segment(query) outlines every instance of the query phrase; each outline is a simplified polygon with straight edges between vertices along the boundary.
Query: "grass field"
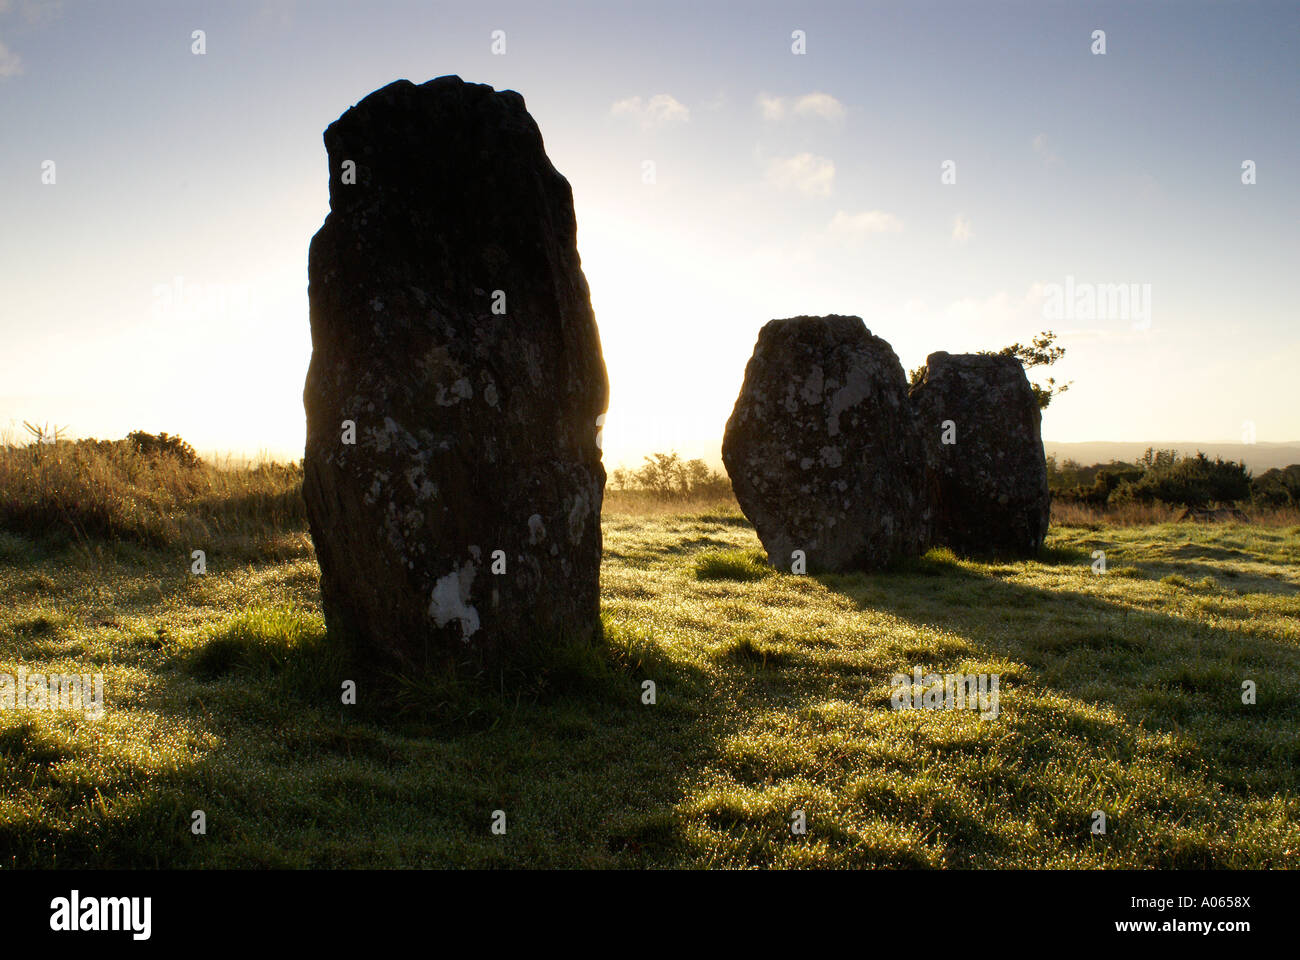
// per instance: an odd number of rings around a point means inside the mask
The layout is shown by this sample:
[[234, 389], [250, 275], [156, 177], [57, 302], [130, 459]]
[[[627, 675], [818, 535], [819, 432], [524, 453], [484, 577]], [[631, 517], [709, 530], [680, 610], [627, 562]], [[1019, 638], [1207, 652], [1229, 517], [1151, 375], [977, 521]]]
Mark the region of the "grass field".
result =
[[[558, 657], [554, 668], [496, 695], [449, 682], [374, 701], [343, 706], [339, 687], [352, 668], [325, 638], [310, 542], [300, 525], [276, 523], [259, 546], [245, 535], [209, 552], [207, 575], [190, 575], [190, 544], [0, 537], [0, 672], [103, 673], [106, 705], [102, 718], [30, 709], [0, 711], [0, 867], [707, 867], [1283, 867], [1300, 852], [1300, 526], [1183, 524], [1056, 526], [1038, 562], [981, 564], [936, 551], [905, 569], [874, 575], [800, 577], [766, 569], [753, 530], [733, 508], [717, 507], [688, 514], [624, 512], [612, 501], [605, 514], [604, 649]], [[986, 721], [970, 710], [892, 710], [890, 677], [913, 670], [999, 674], [1000, 713]], [[1108, 573], [1093, 573], [1092, 551], [1105, 550]], [[1242, 704], [1244, 680], [1257, 684], [1257, 703]], [[206, 835], [191, 832], [193, 811], [205, 812]], [[506, 834], [491, 832], [495, 810], [505, 811]], [[1106, 834], [1092, 832], [1096, 810], [1106, 813]], [[806, 834], [792, 832], [794, 812], [804, 811]], [[655, 703], [643, 703], [644, 681], [655, 683]]]

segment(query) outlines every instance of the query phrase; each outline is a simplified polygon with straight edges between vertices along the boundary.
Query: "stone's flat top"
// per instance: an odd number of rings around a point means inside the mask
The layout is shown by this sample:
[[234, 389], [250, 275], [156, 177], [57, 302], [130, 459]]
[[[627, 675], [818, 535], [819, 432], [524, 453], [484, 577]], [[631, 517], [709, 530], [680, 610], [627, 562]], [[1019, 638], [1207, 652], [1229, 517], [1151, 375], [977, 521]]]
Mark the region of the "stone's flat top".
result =
[[820, 325], [832, 329], [841, 328], [847, 331], [852, 331], [859, 328], [865, 330], [865, 324], [861, 317], [853, 315], [838, 315], [833, 314], [820, 316], [804, 315], [786, 318], [775, 318], [764, 324], [764, 330], [770, 329], [776, 331], [798, 326], [809, 327]]
[[446, 75], [418, 84], [406, 79], [396, 80], [370, 93], [342, 114], [330, 127], [343, 123], [355, 112], [366, 113], [396, 105], [417, 102], [452, 102], [457, 101], [474, 102], [493, 97], [500, 98], [501, 105], [511, 110], [527, 115], [524, 97], [516, 91], [507, 89], [499, 91], [489, 85], [464, 81], [457, 75]]
[[827, 341], [848, 342], [861, 341], [872, 336], [860, 317], [849, 315], [836, 315], [814, 316], [803, 315], [794, 317], [773, 319], [764, 324], [759, 333], [758, 344], [765, 345], [771, 342], [798, 341], [823, 342]]
[[928, 371], [937, 372], [947, 367], [978, 368], [985, 370], [993, 370], [1000, 367], [1009, 370], [1023, 370], [1020, 362], [1016, 357], [1000, 354], [967, 353], [963, 354], [952, 354], [945, 351], [938, 351], [928, 355], [926, 364]]
[[[448, 75], [417, 84], [405, 79], [394, 81], [362, 98], [325, 129], [324, 140], [330, 159], [330, 208], [333, 213], [362, 213], [377, 191], [358, 187], [415, 194], [409, 205], [422, 210], [430, 207], [430, 200], [448, 196], [452, 189], [447, 180], [460, 179], [483, 188], [518, 174], [517, 189], [530, 190], [524, 179], [539, 172], [567, 183], [546, 154], [542, 135], [519, 92], [463, 81], [459, 76]], [[341, 182], [341, 166], [348, 159], [357, 165], [355, 186]]]

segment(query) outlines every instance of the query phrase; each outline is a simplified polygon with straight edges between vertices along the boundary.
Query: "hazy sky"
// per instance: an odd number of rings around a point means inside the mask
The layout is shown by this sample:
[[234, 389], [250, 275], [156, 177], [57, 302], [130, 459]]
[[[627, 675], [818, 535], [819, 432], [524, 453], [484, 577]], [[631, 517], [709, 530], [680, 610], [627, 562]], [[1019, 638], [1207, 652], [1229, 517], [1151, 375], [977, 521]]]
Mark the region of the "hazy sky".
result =
[[[1044, 415], [1046, 439], [1240, 441], [1247, 421], [1260, 441], [1300, 440], [1300, 347], [1294, 289], [1300, 208], [1300, 3], [712, 3], [164, 2], [0, 3], [0, 432], [24, 419], [70, 425], [73, 435], [119, 437], [134, 428], [180, 433], [198, 448], [301, 455], [304, 427], [301, 393], [309, 355], [306, 249], [328, 210], [324, 128], [365, 94], [399, 77], [419, 82], [448, 73], [523, 93], [555, 165], [573, 183], [582, 255], [612, 381], [604, 450], [610, 467], [662, 448], [714, 459], [759, 327], [773, 316], [856, 313], [913, 368], [931, 351], [996, 348], [1053, 327], [1069, 353], [1053, 372], [1076, 383]], [[1103, 309], [1051, 317], [1068, 287], [1072, 299], [1102, 292]], [[1105, 30], [1106, 55], [1093, 54], [1094, 30]], [[193, 54], [193, 30], [205, 31], [206, 53]], [[1243, 185], [1243, 161], [1254, 161], [1256, 184]], [[505, 31], [505, 54], [491, 52], [495, 30]], [[807, 53], [794, 54], [793, 31], [804, 31]], [[955, 164], [956, 183], [942, 183], [945, 161]]]

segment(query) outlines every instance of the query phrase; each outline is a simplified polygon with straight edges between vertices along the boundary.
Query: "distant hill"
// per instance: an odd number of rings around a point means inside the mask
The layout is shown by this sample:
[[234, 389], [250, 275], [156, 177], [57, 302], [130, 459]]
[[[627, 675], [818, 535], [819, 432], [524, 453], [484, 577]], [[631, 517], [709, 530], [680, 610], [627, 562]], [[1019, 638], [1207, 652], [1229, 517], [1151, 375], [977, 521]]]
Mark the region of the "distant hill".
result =
[[1105, 441], [1062, 443], [1044, 440], [1046, 455], [1055, 455], [1059, 464], [1070, 458], [1083, 465], [1119, 460], [1133, 462], [1140, 458], [1148, 447], [1159, 449], [1174, 449], [1186, 454], [1194, 454], [1199, 450], [1212, 458], [1217, 456], [1227, 460], [1242, 461], [1256, 476], [1268, 469], [1300, 463], [1300, 441], [1277, 443], [1260, 442], [1253, 444], [1231, 443], [1207, 443], [1160, 441], [1138, 442], [1109, 442]]

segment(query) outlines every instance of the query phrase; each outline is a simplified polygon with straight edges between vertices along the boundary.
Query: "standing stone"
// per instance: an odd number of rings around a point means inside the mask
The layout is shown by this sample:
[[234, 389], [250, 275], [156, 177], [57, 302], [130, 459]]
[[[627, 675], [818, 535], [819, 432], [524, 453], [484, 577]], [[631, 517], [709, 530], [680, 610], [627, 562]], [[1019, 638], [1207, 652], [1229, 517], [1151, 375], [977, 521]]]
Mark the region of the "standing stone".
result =
[[[399, 80], [369, 95], [326, 129], [331, 212], [310, 245], [309, 292], [313, 352], [304, 393], [307, 420], [304, 495], [321, 573], [324, 611], [329, 629], [349, 640], [367, 661], [410, 672], [456, 660], [537, 663], [550, 642], [589, 637], [599, 626], [600, 514], [605, 477], [596, 433], [609, 393], [598, 333], [578, 255], [571, 188], [545, 155], [542, 137], [520, 94], [444, 77], [419, 85]], [[355, 424], [355, 444], [347, 443], [345, 420]]]
[[887, 342], [869, 332], [860, 318], [848, 316], [803, 317], [771, 320], [761, 330], [723, 440], [723, 459], [739, 504], [753, 524], [774, 568], [791, 571], [793, 551], [803, 550], [809, 572], [877, 568], [925, 549], [929, 519], [923, 488], [925, 458], [899, 360]]
[[961, 555], [1033, 557], [1042, 545], [1049, 525], [1050, 502], [1045, 458], [1041, 435], [1041, 412], [1021, 363], [1012, 356], [935, 352], [928, 357], [923, 378], [911, 390], [931, 466], [936, 473], [935, 539]]

